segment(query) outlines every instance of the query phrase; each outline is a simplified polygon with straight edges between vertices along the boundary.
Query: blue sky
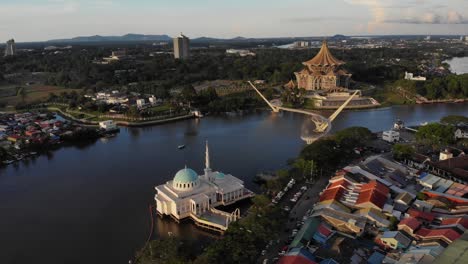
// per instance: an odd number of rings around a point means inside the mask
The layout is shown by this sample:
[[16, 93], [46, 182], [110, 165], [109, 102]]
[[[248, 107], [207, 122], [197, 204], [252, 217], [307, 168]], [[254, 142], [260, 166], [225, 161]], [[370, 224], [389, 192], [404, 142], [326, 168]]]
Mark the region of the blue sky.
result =
[[468, 35], [468, 0], [282, 0], [155, 0], [0, 0], [0, 41], [13, 38], [20, 42], [33, 41], [88, 35], [122, 35], [128, 33], [157, 34], [168, 34], [173, 36], [181, 32], [190, 37], [206, 36], [227, 38], [236, 36], [255, 37], [322, 36], [338, 34], [353, 35], [386, 34], [453, 34]]

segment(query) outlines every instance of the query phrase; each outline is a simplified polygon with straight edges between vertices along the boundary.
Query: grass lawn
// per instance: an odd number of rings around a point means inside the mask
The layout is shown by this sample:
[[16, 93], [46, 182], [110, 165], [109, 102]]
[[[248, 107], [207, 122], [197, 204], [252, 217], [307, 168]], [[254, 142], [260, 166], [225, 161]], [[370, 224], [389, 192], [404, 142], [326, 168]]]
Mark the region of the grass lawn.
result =
[[10, 85], [6, 86], [0, 86], [0, 105], [4, 105], [7, 107], [12, 107], [19, 103], [23, 102], [23, 98], [21, 95], [17, 95], [17, 87], [20, 87], [26, 91], [26, 95], [24, 97], [24, 103], [40, 102], [48, 98], [51, 93], [59, 94], [62, 92], [73, 92], [71, 91], [81, 92], [81, 89], [66, 89], [61, 87], [53, 86], [40, 85], [30, 86], [15, 86]]
[[147, 110], [152, 111], [156, 113], [157, 112], [169, 111], [170, 107], [171, 109], [171, 104], [167, 103], [161, 105], [148, 108], [147, 109]]

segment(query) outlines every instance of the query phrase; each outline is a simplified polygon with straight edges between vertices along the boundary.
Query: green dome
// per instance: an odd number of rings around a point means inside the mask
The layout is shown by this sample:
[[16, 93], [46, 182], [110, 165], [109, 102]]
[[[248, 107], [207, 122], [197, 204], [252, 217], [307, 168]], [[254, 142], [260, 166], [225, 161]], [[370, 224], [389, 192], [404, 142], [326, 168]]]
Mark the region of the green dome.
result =
[[181, 183], [189, 183], [194, 182], [198, 180], [198, 174], [193, 170], [189, 168], [186, 168], [179, 170], [176, 174], [174, 178], [174, 182]]
[[224, 179], [225, 175], [225, 174], [221, 172], [217, 172], [216, 174], [216, 178], [220, 179]]

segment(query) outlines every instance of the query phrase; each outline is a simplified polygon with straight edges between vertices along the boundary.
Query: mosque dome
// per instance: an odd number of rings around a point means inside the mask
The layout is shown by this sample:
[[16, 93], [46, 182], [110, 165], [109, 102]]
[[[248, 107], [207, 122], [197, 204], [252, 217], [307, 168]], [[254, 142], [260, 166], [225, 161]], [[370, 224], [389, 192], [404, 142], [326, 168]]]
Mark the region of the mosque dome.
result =
[[176, 174], [173, 180], [173, 187], [177, 190], [183, 191], [190, 190], [199, 185], [199, 178], [197, 173], [193, 170], [189, 168], [185, 168], [180, 170], [176, 173]]
[[218, 179], [224, 179], [225, 178], [225, 174], [221, 172], [216, 172], [215, 177]]

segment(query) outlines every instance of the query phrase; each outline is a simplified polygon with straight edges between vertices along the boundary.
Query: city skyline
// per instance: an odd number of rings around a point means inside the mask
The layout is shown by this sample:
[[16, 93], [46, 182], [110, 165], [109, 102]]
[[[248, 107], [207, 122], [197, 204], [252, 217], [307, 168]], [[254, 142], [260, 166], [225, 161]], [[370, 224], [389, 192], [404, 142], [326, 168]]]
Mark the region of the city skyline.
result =
[[136, 1], [116, 0], [81, 1], [71, 0], [21, 0], [17, 1], [3, 0], [0, 12], [0, 38], [5, 39], [15, 38], [17, 42], [43, 41], [52, 39], [96, 35], [123, 35], [128, 33], [151, 34], [167, 34], [174, 37], [181, 31], [191, 38], [206, 36], [221, 38], [230, 38], [238, 36], [249, 37], [285, 37], [322, 36], [339, 34], [350, 35], [382, 35], [405, 34], [426, 35], [439, 34], [468, 35], [468, 2], [460, 0], [414, 0], [410, 1], [394, 0], [389, 1], [377, 0], [333, 0], [325, 2], [317, 2], [302, 0], [294, 0], [286, 2], [260, 0], [249, 2], [242, 0], [235, 3], [210, 0], [192, 1], [183, 0], [175, 1], [162, 0], [156, 1], [140, 0]]

